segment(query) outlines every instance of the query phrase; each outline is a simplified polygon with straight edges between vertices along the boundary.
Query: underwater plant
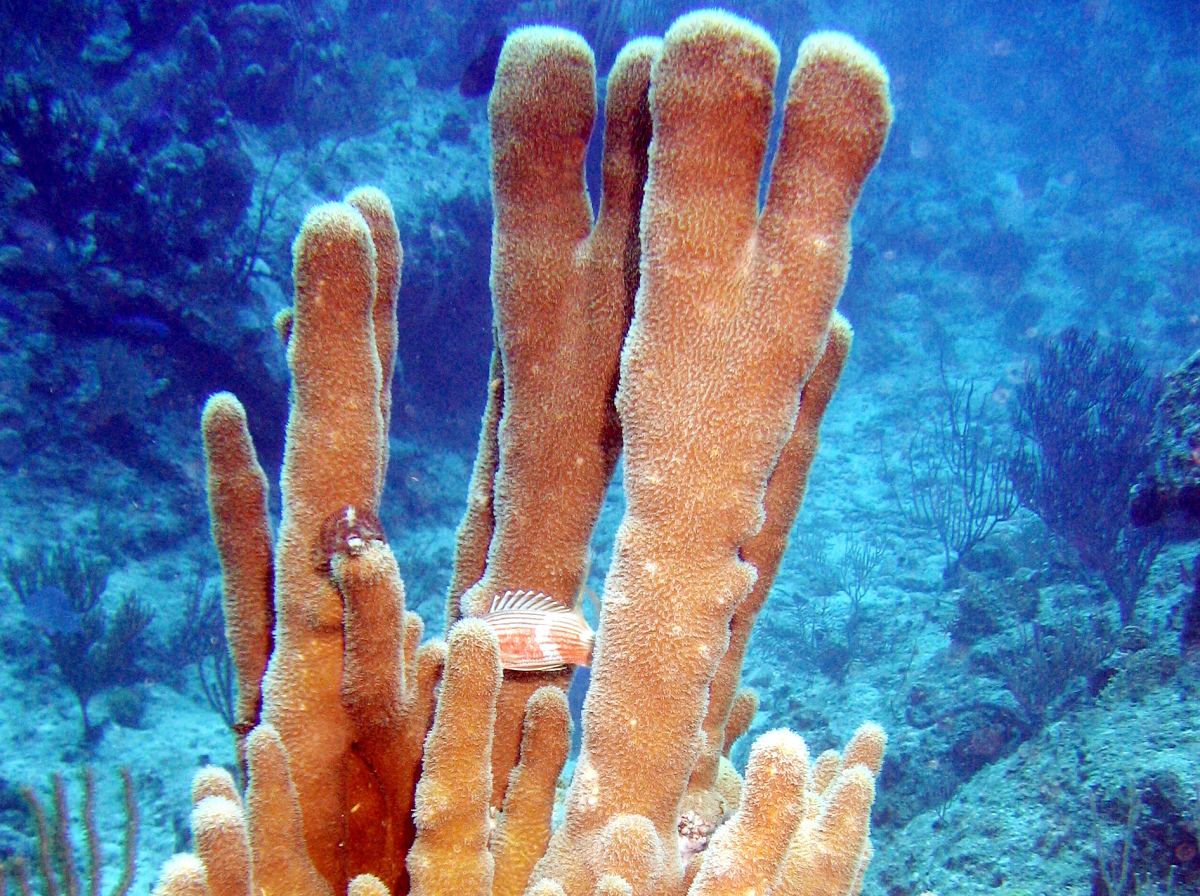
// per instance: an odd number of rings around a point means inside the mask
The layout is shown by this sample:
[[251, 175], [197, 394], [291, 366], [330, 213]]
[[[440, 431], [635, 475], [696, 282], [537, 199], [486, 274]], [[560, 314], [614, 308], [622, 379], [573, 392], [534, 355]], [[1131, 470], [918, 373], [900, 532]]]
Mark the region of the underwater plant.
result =
[[144, 635], [153, 615], [132, 592], [124, 596], [110, 619], [99, 602], [107, 583], [109, 564], [107, 558], [92, 556], [70, 546], [40, 543], [26, 548], [22, 553], [4, 560], [4, 573], [22, 603], [27, 617], [39, 630], [50, 648], [52, 660], [80, 705], [83, 744], [94, 745], [102, 732], [102, 725], [93, 724], [87, 712], [91, 697], [113, 686], [131, 684], [140, 678], [141, 664], [147, 654]]
[[192, 584], [188, 592], [181, 616], [175, 629], [158, 650], [160, 664], [169, 669], [178, 670], [194, 664], [199, 664], [209, 657], [226, 652], [224, 625], [219, 588], [208, 589], [204, 577], [198, 577]]
[[1128, 340], [1106, 341], [1094, 333], [1085, 339], [1072, 327], [1042, 346], [1037, 366], [1028, 370], [1018, 393], [1017, 427], [1025, 442], [1011, 466], [1012, 482], [1021, 503], [1039, 516], [1054, 534], [1065, 540], [1078, 554], [1083, 567], [1099, 575], [1118, 603], [1122, 626], [1133, 623], [1138, 594], [1162, 545], [1162, 535], [1153, 528], [1134, 528], [1129, 514], [1130, 492], [1136, 478], [1148, 465], [1153, 411], [1161, 389], [1158, 379], [1148, 376]]
[[[72, 823], [67, 802], [66, 784], [63, 775], [55, 773], [52, 777], [53, 810], [50, 814], [31, 786], [20, 787], [20, 792], [29, 808], [35, 830], [36, 868], [45, 896], [79, 896], [84, 884], [82, 870], [76, 862], [70, 831]], [[95, 815], [96, 790], [93, 770], [86, 766], [82, 770], [83, 795], [81, 820], [87, 846], [86, 885], [90, 896], [101, 896], [103, 862], [101, 846]], [[136, 868], [137, 842], [140, 818], [132, 777], [128, 768], [121, 768], [120, 773], [122, 779], [125, 822], [122, 875], [107, 896], [125, 896], [132, 886]], [[10, 875], [16, 880], [18, 893], [28, 896], [32, 891], [25, 859], [19, 856], [0, 866], [0, 893], [4, 893], [6, 880]]]
[[942, 371], [942, 413], [932, 430], [917, 434], [907, 451], [910, 479], [910, 494], [901, 503], [910, 522], [937, 533], [945, 555], [944, 579], [950, 586], [956, 581], [962, 560], [1002, 522], [1010, 518], [1016, 507], [1016, 499], [1008, 476], [1009, 450], [996, 435], [982, 403], [974, 403], [974, 381], [951, 385]]

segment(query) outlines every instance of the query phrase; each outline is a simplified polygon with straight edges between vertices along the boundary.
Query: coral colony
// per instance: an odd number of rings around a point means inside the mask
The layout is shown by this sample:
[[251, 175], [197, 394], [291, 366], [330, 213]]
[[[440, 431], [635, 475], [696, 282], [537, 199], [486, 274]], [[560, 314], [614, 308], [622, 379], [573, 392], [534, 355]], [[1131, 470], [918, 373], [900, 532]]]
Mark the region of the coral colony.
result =
[[[466, 516], [459, 531], [445, 642], [422, 643], [422, 620], [407, 611], [396, 561], [376, 517], [386, 467], [401, 251], [390, 201], [369, 188], [310, 212], [294, 244], [295, 308], [279, 320], [292, 377], [278, 540], [270, 546], [265, 483], [239, 402], [227, 392], [212, 396], [202, 417], [212, 526], [222, 565], [228, 638], [238, 681], [237, 727], [248, 780], [244, 801], [227, 772], [205, 769], [194, 784], [193, 854], [176, 856], [161, 872], [158, 894], [432, 894], [847, 894], [858, 888], [871, 853], [868, 820], [886, 738], [876, 725], [864, 725], [842, 751], [811, 760], [799, 736], [779, 729], [756, 740], [743, 782], [726, 755], [751, 722], [756, 701], [737, 687], [749, 633], [779, 565], [818, 444], [818, 428], [849, 351], [850, 327], [834, 310], [847, 275], [850, 212], [886, 141], [892, 115], [886, 73], [873, 55], [842, 34], [818, 33], [803, 44], [788, 87], [782, 134], [762, 212], [757, 198], [771, 120], [778, 51], [764, 32], [729, 14], [706, 12], [681, 17], [663, 39], [628, 44], [608, 77], [601, 205], [594, 223], [584, 186], [584, 153], [597, 109], [592, 51], [577, 35], [548, 27], [517, 30], [504, 43], [489, 107], [495, 216], [492, 278], [496, 344], [487, 406]], [[583, 720], [582, 749], [559, 828], [550, 826], [556, 783], [569, 749], [568, 667], [513, 670], [484, 619], [497, 595], [529, 589], [567, 611], [582, 587], [590, 536], [620, 451], [628, 504], [608, 576]]]

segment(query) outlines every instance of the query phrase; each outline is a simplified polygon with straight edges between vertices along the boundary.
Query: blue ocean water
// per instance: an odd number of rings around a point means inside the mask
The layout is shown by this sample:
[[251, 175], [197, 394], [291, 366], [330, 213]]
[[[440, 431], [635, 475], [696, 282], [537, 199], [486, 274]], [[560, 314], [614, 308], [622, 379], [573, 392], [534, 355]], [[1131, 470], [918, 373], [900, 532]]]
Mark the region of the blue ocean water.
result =
[[[1200, 56], [1200, 6], [1195, 2], [730, 3], [726, 8], [766, 28], [789, 69], [806, 34], [835, 28], [859, 39], [887, 66], [896, 122], [854, 215], [852, 265], [839, 307], [856, 329], [851, 359], [827, 414], [803, 509], [750, 647], [742, 678], [762, 700], [755, 721], [730, 756], [743, 769], [752, 737], [779, 726], [800, 732], [812, 752], [839, 747], [868, 718], [890, 733], [872, 818], [873, 857], [862, 886], [867, 894], [1200, 892]], [[488, 95], [503, 38], [521, 25], [548, 23], [576, 30], [592, 45], [601, 82], [627, 39], [663, 33], [691, 4], [622, 2], [418, 3], [336, 0], [208, 4], [187, 0], [10, 0], [0, 5], [0, 560], [0, 863], [36, 867], [37, 833], [23, 787], [51, 803], [51, 775], [63, 774], [81, 845], [82, 768], [94, 768], [106, 892], [121, 874], [125, 817], [120, 768], [128, 768], [140, 814], [134, 892], [148, 893], [165, 858], [190, 847], [188, 787], [201, 764], [235, 765], [217, 560], [209, 528], [198, 414], [208, 394], [228, 389], [241, 399], [269, 482], [276, 527], [289, 385], [285, 352], [272, 320], [292, 303], [291, 243], [307, 210], [362, 183], [381, 187], [394, 204], [404, 255], [387, 482], [379, 514], [427, 637], [441, 637], [457, 527], [465, 509], [492, 349]], [[624, 502], [619, 469], [594, 533], [589, 585], [601, 598]], [[594, 133], [586, 166], [596, 201], [601, 146]]]

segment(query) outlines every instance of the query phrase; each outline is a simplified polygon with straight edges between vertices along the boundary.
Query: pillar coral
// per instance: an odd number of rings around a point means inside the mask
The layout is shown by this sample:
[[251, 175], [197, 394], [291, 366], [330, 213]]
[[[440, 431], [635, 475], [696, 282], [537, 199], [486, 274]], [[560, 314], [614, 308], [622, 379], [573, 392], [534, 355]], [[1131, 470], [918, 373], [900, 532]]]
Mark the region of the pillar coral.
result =
[[[594, 221], [585, 181], [585, 155], [596, 114], [595, 66], [591, 50], [579, 36], [558, 28], [530, 28], [517, 31], [504, 44], [490, 101], [492, 197], [495, 210], [491, 279], [495, 320], [496, 352], [483, 436], [473, 478], [468, 514], [461, 528], [447, 615], [448, 627], [460, 616], [485, 613], [494, 595], [520, 590], [542, 591], [569, 609], [584, 585], [591, 536], [621, 448], [621, 431], [613, 403], [621, 344], [629, 323], [638, 277], [638, 224], [650, 131], [646, 96], [657, 40], [635, 40], [618, 54], [608, 79], [600, 209]], [[493, 806], [499, 808], [517, 753], [526, 701], [543, 684], [567, 688], [570, 669], [540, 673], [506, 672], [499, 700], [493, 749]]]
[[588, 893], [605, 869], [604, 832], [615, 820], [635, 814], [650, 820], [663, 859], [640, 892], [681, 892], [685, 883], [676, 832], [688, 779], [703, 753], [703, 726], [711, 684], [729, 644], [730, 623], [758, 574], [739, 552], [763, 526], [766, 486], [795, 427], [802, 389], [822, 357], [848, 266], [850, 217], [863, 182], [881, 153], [891, 121], [886, 75], [875, 57], [844, 36], [820, 33], [805, 40], [789, 82], [780, 141], [761, 215], [757, 195], [769, 133], [778, 53], [765, 32], [724, 13], [685, 15], [669, 30], [653, 71], [650, 98], [654, 134], [642, 218], [642, 275], [634, 318], [623, 348], [617, 405], [624, 433], [626, 513], [617, 533], [584, 718], [583, 747], [567, 803], [567, 815], [535, 875], [557, 879], [569, 895]]
[[[594, 223], [583, 184], [583, 157], [595, 114], [594, 61], [583, 41], [557, 29], [521, 29], [506, 41], [491, 102], [495, 223], [492, 281], [497, 334], [483, 431], [449, 599], [448, 645], [421, 642], [421, 620], [404, 610], [404, 586], [376, 515], [384, 479], [400, 249], [390, 206], [379, 191], [362, 191], [309, 213], [295, 244], [295, 312], [281, 324], [293, 380], [282, 483], [283, 520], [273, 555], [265, 538], [264, 488], [236, 398], [213, 397], [204, 424], [215, 538], [221, 555], [238, 677], [249, 783], [244, 802], [224, 778], [209, 773], [194, 789], [195, 857], [177, 857], [163, 869], [160, 894], [538, 894], [852, 894], [870, 857], [868, 817], [885, 742], [881, 729], [864, 725], [843, 752], [809, 760], [801, 739], [774, 731], [755, 742], [743, 786], [726, 758], [733, 740], [749, 727], [757, 699], [736, 687], [749, 633], [776, 571], [816, 452], [818, 427], [849, 350], [850, 328], [833, 312], [847, 273], [850, 215], [891, 125], [886, 76], [875, 57], [842, 35], [818, 34], [804, 43], [789, 83], [781, 139], [761, 213], [757, 196], [768, 139], [778, 54], [765, 32], [722, 12], [682, 17], [663, 38], [626, 47], [609, 77], [601, 207]], [[625, 447], [627, 504], [606, 586], [580, 760], [568, 793], [565, 824], [550, 834], [555, 787], [569, 744], [563, 673], [504, 674], [493, 633], [477, 619], [496, 592], [533, 588], [569, 605], [581, 586], [592, 529], [620, 448]]]
[[729, 748], [748, 728], [757, 709], [757, 696], [751, 691], [738, 689], [742, 664], [756, 617], [766, 600], [787, 545], [788, 535], [803, 502], [808, 474], [819, 447], [819, 426], [836, 387], [850, 348], [852, 333], [846, 318], [834, 312], [824, 353], [802, 391], [799, 411], [793, 429], [768, 480], [764, 501], [765, 520], [761, 529], [743, 544], [738, 555], [756, 568], [757, 577], [749, 595], [737, 606], [730, 623], [729, 643], [710, 684], [702, 732], [701, 753], [692, 769], [680, 815], [688, 818], [692, 831], [702, 825], [701, 832], [716, 827], [740, 805], [741, 782], [727, 760]]
[[245, 770], [244, 739], [258, 723], [261, 710], [261, 682], [269, 660], [274, 620], [273, 593], [273, 556], [268, 519], [266, 477], [258, 461], [241, 404], [230, 393], [216, 393], [206, 403], [201, 422], [212, 535], [222, 569], [222, 604], [226, 637], [237, 683], [237, 697], [234, 709], [234, 727], [239, 765]]
[[393, 888], [407, 888], [404, 859], [416, 833], [412, 818], [413, 793], [444, 649], [435, 644], [420, 648], [422, 621], [405, 611], [400, 573], [376, 519], [387, 464], [387, 432], [396, 339], [395, 306], [402, 256], [390, 201], [376, 189], [353, 191], [344, 202], [320, 206], [309, 214], [294, 245], [296, 304], [284, 330], [293, 385], [281, 486], [282, 520], [273, 557], [267, 536], [265, 480], [256, 460], [240, 403], [225, 392], [209, 398], [202, 420], [214, 535], [222, 565], [229, 643], [238, 680], [239, 738], [261, 721], [270, 726], [288, 756], [289, 782], [304, 818], [304, 836], [315, 873], [339, 891], [355, 873], [372, 871]]

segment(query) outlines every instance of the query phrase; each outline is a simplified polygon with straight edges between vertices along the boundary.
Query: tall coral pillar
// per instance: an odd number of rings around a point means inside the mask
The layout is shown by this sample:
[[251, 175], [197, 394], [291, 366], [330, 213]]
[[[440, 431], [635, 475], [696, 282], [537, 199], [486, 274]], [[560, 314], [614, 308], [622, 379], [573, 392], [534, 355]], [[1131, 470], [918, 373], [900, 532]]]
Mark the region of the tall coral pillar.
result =
[[237, 681], [234, 727], [239, 765], [245, 773], [245, 738], [259, 721], [262, 700], [261, 683], [272, 649], [274, 568], [270, 529], [268, 521], [267, 480], [258, 460], [250, 435], [243, 406], [231, 393], [220, 392], [206, 400], [201, 423], [212, 534], [222, 570], [222, 602], [226, 639]]
[[[485, 614], [494, 595], [522, 589], [544, 593], [569, 608], [583, 583], [592, 531], [620, 451], [621, 435], [613, 402], [620, 349], [630, 318], [637, 280], [638, 230], [649, 130], [646, 93], [656, 41], [635, 41], [621, 52], [609, 77], [601, 206], [594, 224], [585, 182], [584, 159], [596, 112], [594, 59], [580, 36], [553, 27], [517, 30], [505, 41], [489, 106], [492, 137], [492, 188], [495, 210], [492, 285], [499, 370], [490, 378], [503, 394], [491, 394], [485, 427], [497, 426], [494, 442], [485, 434], [472, 483], [471, 514], [460, 531], [455, 588], [478, 563], [480, 541], [490, 537], [483, 577], [460, 598], [463, 615]], [[527, 700], [542, 685], [568, 686], [570, 669], [539, 673], [507, 672], [499, 699], [493, 748], [493, 806], [500, 807], [511, 768], [515, 767]], [[490, 486], [492, 502], [477, 491]], [[496, 463], [494, 477], [488, 477], [487, 463]]]
[[762, 215], [756, 201], [771, 119], [777, 52], [765, 32], [721, 12], [685, 15], [670, 28], [652, 74], [650, 99], [654, 134], [642, 221], [642, 280], [622, 357], [617, 405], [625, 437], [627, 510], [614, 547], [585, 717], [583, 747], [563, 824], [537, 874], [558, 880], [568, 895], [590, 893], [605, 869], [604, 842], [620, 819], [641, 816], [649, 821], [659, 845], [639, 834], [652, 866], [634, 892], [679, 892], [683, 885], [676, 826], [681, 799], [700, 752], [709, 686], [728, 645], [731, 616], [750, 591], [757, 573], [738, 551], [762, 525], [766, 484], [795, 423], [800, 392], [821, 356], [849, 260], [849, 219], [864, 180], [881, 153], [891, 119], [886, 76], [875, 57], [845, 37], [824, 35], [805, 43], [791, 79], [780, 145]]
[[263, 720], [275, 728], [285, 749], [303, 817], [305, 841], [316, 869], [338, 893], [346, 887], [347, 873], [339, 847], [346, 838], [345, 770], [352, 737], [341, 696], [343, 665], [343, 598], [329, 571], [330, 552], [322, 536], [347, 506], [375, 514], [380, 492], [385, 433], [380, 401], [382, 375], [372, 318], [376, 292], [376, 252], [366, 220], [351, 206], [339, 203], [321, 206], [309, 213], [294, 246], [295, 308], [287, 355], [293, 379], [281, 488], [283, 512], [276, 553], [275, 588], [277, 618], [274, 649], [264, 682]]

